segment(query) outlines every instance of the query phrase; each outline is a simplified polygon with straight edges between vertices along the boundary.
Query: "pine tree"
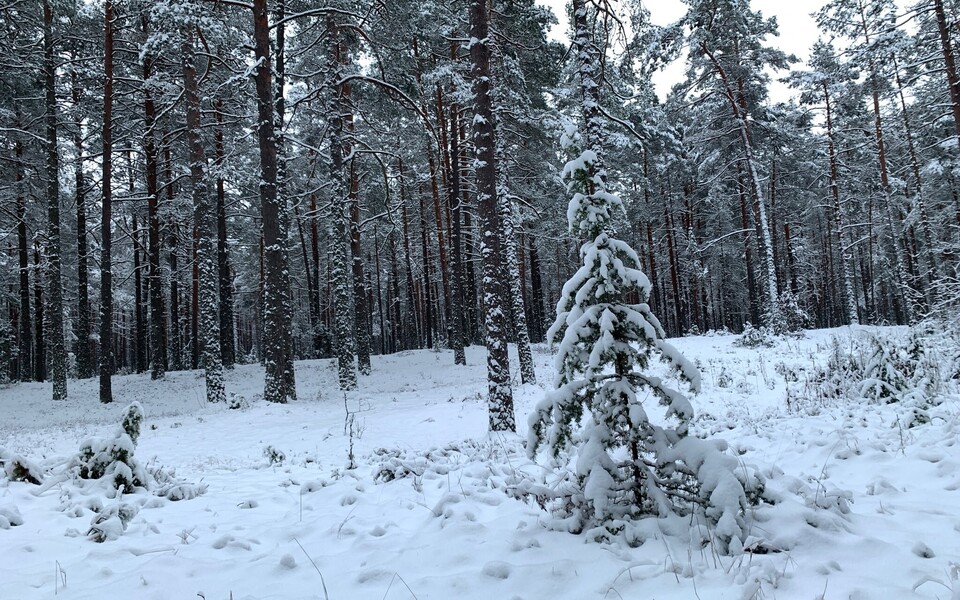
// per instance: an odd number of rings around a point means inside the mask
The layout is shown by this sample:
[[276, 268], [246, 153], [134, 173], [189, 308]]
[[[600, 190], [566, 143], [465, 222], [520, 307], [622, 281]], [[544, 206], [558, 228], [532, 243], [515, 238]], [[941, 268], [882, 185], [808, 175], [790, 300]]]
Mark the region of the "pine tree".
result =
[[489, 12], [485, 0], [470, 0], [470, 54], [473, 64], [474, 118], [474, 142], [476, 166], [477, 201], [481, 233], [481, 254], [483, 266], [482, 292], [484, 297], [487, 357], [489, 427], [492, 432], [516, 431], [507, 347], [507, 314], [503, 289], [504, 271], [503, 267], [502, 232], [498, 210], [497, 177], [495, 158], [496, 134], [491, 89]]
[[197, 262], [199, 293], [198, 303], [201, 346], [201, 361], [205, 374], [207, 401], [213, 403], [226, 402], [220, 346], [219, 300], [219, 275], [216, 253], [216, 215], [209, 198], [207, 176], [207, 162], [200, 130], [201, 124], [200, 96], [195, 65], [194, 32], [198, 25], [198, 14], [189, 15], [189, 7], [196, 11], [198, 5], [187, 5], [184, 14], [189, 17], [180, 22], [183, 32], [181, 55], [186, 105], [187, 131], [193, 199], [194, 223], [197, 233]]

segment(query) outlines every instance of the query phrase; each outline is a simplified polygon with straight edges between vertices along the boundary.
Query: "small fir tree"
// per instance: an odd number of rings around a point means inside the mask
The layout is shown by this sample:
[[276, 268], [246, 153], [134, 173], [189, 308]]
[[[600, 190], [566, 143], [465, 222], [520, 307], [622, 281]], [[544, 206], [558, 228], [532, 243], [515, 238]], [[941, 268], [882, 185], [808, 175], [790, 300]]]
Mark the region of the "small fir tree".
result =
[[[696, 368], [666, 341], [663, 329], [647, 303], [651, 285], [640, 269], [638, 254], [626, 243], [616, 238], [614, 221], [625, 214], [621, 199], [609, 190], [604, 177], [596, 175], [597, 152], [587, 149], [564, 167], [563, 174], [573, 195], [567, 211], [570, 230], [586, 240], [580, 251], [582, 266], [563, 288], [556, 320], [546, 336], [558, 345], [555, 388], [540, 402], [531, 416], [528, 449], [532, 457], [545, 445], [554, 458], [575, 447], [574, 490], [563, 502], [566, 512], [574, 518], [573, 531], [595, 526], [594, 537], [620, 532], [630, 520], [643, 516], [681, 512], [696, 504], [706, 507], [705, 515], [718, 525], [718, 536], [728, 543], [743, 536], [742, 510], [747, 504], [743, 482], [733, 475], [737, 460], [720, 452], [724, 445], [686, 437], [687, 424], [694, 412], [686, 396], [647, 372], [653, 357], [665, 361], [694, 392], [700, 389], [700, 375]], [[657, 425], [649, 419], [639, 391], [656, 396], [674, 427]], [[579, 145], [580, 137], [570, 125], [561, 140], [566, 149]]]

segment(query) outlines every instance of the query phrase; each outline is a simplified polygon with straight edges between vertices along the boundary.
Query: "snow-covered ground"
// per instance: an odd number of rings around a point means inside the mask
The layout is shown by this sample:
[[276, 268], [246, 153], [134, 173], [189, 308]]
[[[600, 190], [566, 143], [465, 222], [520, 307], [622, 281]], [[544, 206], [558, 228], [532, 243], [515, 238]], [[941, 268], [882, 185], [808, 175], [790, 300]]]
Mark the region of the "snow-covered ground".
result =
[[[802, 340], [780, 340], [774, 348], [746, 349], [733, 346], [734, 336], [710, 336], [672, 340], [679, 349], [703, 368], [703, 392], [692, 400], [698, 414], [693, 433], [720, 436], [766, 477], [769, 495], [778, 501], [749, 515], [760, 552], [729, 556], [716, 552], [702, 526], [684, 519], [652, 519], [642, 545], [587, 543], [583, 537], [550, 529], [551, 515], [509, 494], [519, 477], [542, 477], [545, 470], [525, 457], [519, 436], [488, 436], [483, 348], [468, 349], [468, 367], [454, 367], [449, 352], [418, 351], [373, 358], [374, 373], [345, 398], [338, 390], [332, 360], [297, 362], [298, 402], [273, 406], [258, 399], [264, 375], [259, 366], [240, 366], [227, 374], [227, 392], [246, 397], [250, 406], [237, 410], [205, 405], [200, 372], [171, 373], [160, 383], [142, 375], [115, 377], [113, 405], [98, 403], [96, 381], [70, 381], [70, 401], [52, 403], [47, 384], [18, 384], [0, 388], [0, 447], [51, 470], [47, 486], [0, 480], [0, 514], [22, 516], [22, 525], [0, 530], [0, 600], [133, 598], [140, 599], [477, 599], [843, 599], [960, 598], [960, 406], [951, 394], [931, 412], [931, 423], [909, 429], [906, 407], [849, 400], [786, 402], [790, 372], [823, 364], [832, 336], [865, 335], [865, 329], [809, 332]], [[147, 415], [135, 454], [141, 462], [175, 468], [177, 476], [208, 488], [197, 498], [175, 502], [143, 492], [122, 499], [140, 509], [120, 538], [98, 544], [85, 537], [97, 509], [118, 503], [91, 488], [55, 480], [57, 469], [87, 437], [110, 435], [130, 401], [141, 402]], [[550, 382], [552, 358], [544, 347], [535, 352], [541, 386], [515, 386], [516, 411], [521, 425]], [[267, 446], [285, 457], [280, 462], [267, 459]], [[352, 439], [355, 468], [348, 468]]]

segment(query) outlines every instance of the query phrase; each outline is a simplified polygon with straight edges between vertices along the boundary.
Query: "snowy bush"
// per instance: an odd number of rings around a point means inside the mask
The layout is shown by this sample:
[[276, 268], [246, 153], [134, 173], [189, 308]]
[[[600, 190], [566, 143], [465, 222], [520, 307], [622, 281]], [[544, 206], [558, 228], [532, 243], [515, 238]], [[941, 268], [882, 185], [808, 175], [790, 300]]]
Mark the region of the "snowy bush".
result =
[[233, 393], [228, 394], [227, 405], [228, 409], [237, 410], [245, 410], [250, 407], [250, 403], [245, 396]]
[[271, 445], [266, 445], [263, 450], [263, 455], [268, 461], [269, 465], [281, 465], [286, 459], [286, 455], [283, 451], [278, 449]]
[[891, 340], [874, 337], [872, 341], [872, 352], [864, 368], [864, 377], [860, 389], [860, 395], [864, 398], [871, 400], [892, 403], [900, 401], [909, 390], [909, 383], [905, 369], [909, 366], [901, 349], [893, 344]]
[[147, 477], [144, 470], [133, 456], [143, 419], [143, 410], [139, 402], [134, 402], [125, 409], [121, 424], [110, 438], [92, 437], [81, 443], [80, 451], [75, 459], [80, 479], [106, 480], [113, 489], [130, 491], [138, 487], [147, 487]]
[[811, 327], [813, 321], [808, 313], [801, 307], [795, 294], [791, 290], [786, 290], [780, 294], [779, 301], [779, 309], [771, 323], [770, 329], [777, 335], [802, 335], [802, 331]]
[[118, 502], [103, 509], [93, 517], [90, 528], [87, 533], [88, 539], [99, 543], [117, 539], [122, 536], [130, 521], [138, 514], [139, 510], [135, 505], [124, 502]]
[[9, 529], [13, 527], [22, 525], [24, 521], [17, 507], [13, 505], [8, 504], [6, 505], [0, 505], [0, 529]]
[[[651, 286], [632, 247], [615, 237], [614, 221], [624, 213], [621, 198], [610, 192], [598, 169], [596, 151], [586, 150], [563, 168], [572, 195], [567, 214], [571, 232], [586, 239], [580, 250], [582, 266], [563, 287], [556, 319], [546, 336], [558, 346], [555, 387], [536, 407], [529, 420], [528, 452], [532, 459], [543, 446], [556, 461], [564, 462], [568, 452], [573, 456], [570, 470], [561, 470], [558, 493], [531, 492], [542, 506], [551, 505], [565, 520], [570, 531], [586, 531], [591, 539], [602, 539], [627, 531], [632, 521], [646, 515], [663, 515], [700, 509], [715, 526], [726, 551], [735, 549], [745, 534], [744, 512], [761, 487], [759, 478], [738, 468], [736, 459], [724, 453], [726, 444], [685, 437], [694, 410], [685, 395], [648, 371], [653, 358], [663, 361], [693, 392], [700, 389], [700, 372], [664, 339], [663, 329], [647, 303]], [[668, 426], [651, 420], [638, 390], [660, 400]], [[571, 126], [564, 137], [565, 147], [577, 143], [580, 138]], [[624, 298], [638, 298], [638, 303], [629, 304]]]
[[864, 350], [861, 343], [855, 338], [851, 338], [849, 350], [843, 347], [839, 338], [833, 336], [826, 364], [822, 366], [817, 366], [809, 373], [806, 384], [807, 394], [817, 400], [823, 401], [852, 396], [856, 387], [863, 378], [863, 358]]
[[40, 485], [44, 478], [42, 470], [36, 465], [30, 461], [20, 456], [8, 452], [4, 449], [0, 447], [0, 474], [2, 474], [11, 481], [20, 481]]
[[773, 331], [767, 327], [754, 328], [750, 322], [745, 323], [743, 333], [733, 343], [734, 346], [748, 348], [773, 347], [775, 344]]

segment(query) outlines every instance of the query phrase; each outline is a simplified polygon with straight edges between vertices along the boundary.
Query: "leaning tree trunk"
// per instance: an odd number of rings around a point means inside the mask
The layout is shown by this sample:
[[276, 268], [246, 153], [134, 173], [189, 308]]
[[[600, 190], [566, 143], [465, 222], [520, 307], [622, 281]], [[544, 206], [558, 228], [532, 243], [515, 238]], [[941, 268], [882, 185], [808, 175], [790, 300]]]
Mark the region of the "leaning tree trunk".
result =
[[843, 279], [844, 299], [848, 322], [853, 325], [859, 325], [857, 306], [852, 279], [852, 259], [848, 248], [844, 243], [845, 215], [840, 199], [838, 179], [838, 160], [834, 138], [831, 101], [829, 92], [826, 82], [823, 87], [826, 110], [826, 118], [828, 149], [830, 164], [830, 185], [833, 202], [834, 219], [836, 230], [836, 241], [840, 258], [840, 265]]
[[187, 126], [186, 131], [189, 149], [191, 179], [193, 190], [194, 220], [197, 233], [198, 313], [201, 360], [205, 375], [207, 401], [213, 403], [226, 402], [220, 344], [219, 299], [219, 273], [216, 259], [215, 222], [216, 215], [209, 200], [206, 172], [206, 157], [201, 133], [200, 100], [195, 65], [194, 26], [187, 26], [184, 31], [182, 57]]
[[113, 54], [114, 38], [113, 23], [114, 17], [112, 0], [105, 0], [104, 33], [104, 76], [102, 140], [103, 146], [101, 182], [102, 192], [101, 233], [101, 271], [100, 307], [99, 398], [102, 403], [112, 402], [112, 383], [111, 378], [113, 370], [112, 253], [111, 235], [112, 219], [112, 121], [113, 95]]
[[52, 400], [63, 400], [67, 398], [67, 381], [66, 352], [63, 327], [63, 293], [61, 279], [61, 231], [59, 201], [59, 162], [57, 146], [57, 104], [55, 92], [55, 74], [53, 32], [53, 12], [49, 0], [44, 0], [44, 65], [47, 160], [47, 192], [48, 214], [47, 249], [47, 272], [48, 282], [46, 319], [49, 354], [49, 364], [52, 383]]
[[748, 119], [745, 108], [738, 100], [738, 94], [725, 68], [704, 43], [701, 48], [711, 61], [723, 86], [723, 94], [729, 104], [736, 123], [743, 151], [742, 161], [749, 189], [754, 200], [759, 232], [760, 251], [766, 273], [766, 283], [765, 288], [768, 306], [764, 316], [767, 325], [776, 326], [781, 324], [778, 287], [772, 241], [760, 179], [754, 154]]
[[503, 286], [504, 275], [500, 220], [498, 215], [497, 176], [494, 154], [495, 148], [495, 127], [491, 96], [489, 16], [485, 0], [470, 0], [470, 55], [473, 63], [474, 119], [474, 144], [476, 159], [477, 204], [480, 222], [483, 275], [482, 285], [485, 314], [487, 358], [489, 427], [491, 431], [516, 431], [507, 347], [507, 328]]
[[282, 403], [296, 399], [295, 380], [290, 356], [292, 352], [292, 335], [288, 312], [290, 308], [289, 287], [283, 286], [288, 270], [285, 232], [283, 226], [282, 204], [278, 197], [278, 173], [277, 142], [274, 129], [275, 117], [272, 72], [270, 58], [270, 42], [267, 0], [253, 0], [255, 56], [257, 66], [255, 79], [257, 96], [258, 124], [258, 139], [261, 171], [260, 184], [261, 215], [264, 259], [263, 328], [264, 361], [266, 372], [264, 397], [267, 401]]

